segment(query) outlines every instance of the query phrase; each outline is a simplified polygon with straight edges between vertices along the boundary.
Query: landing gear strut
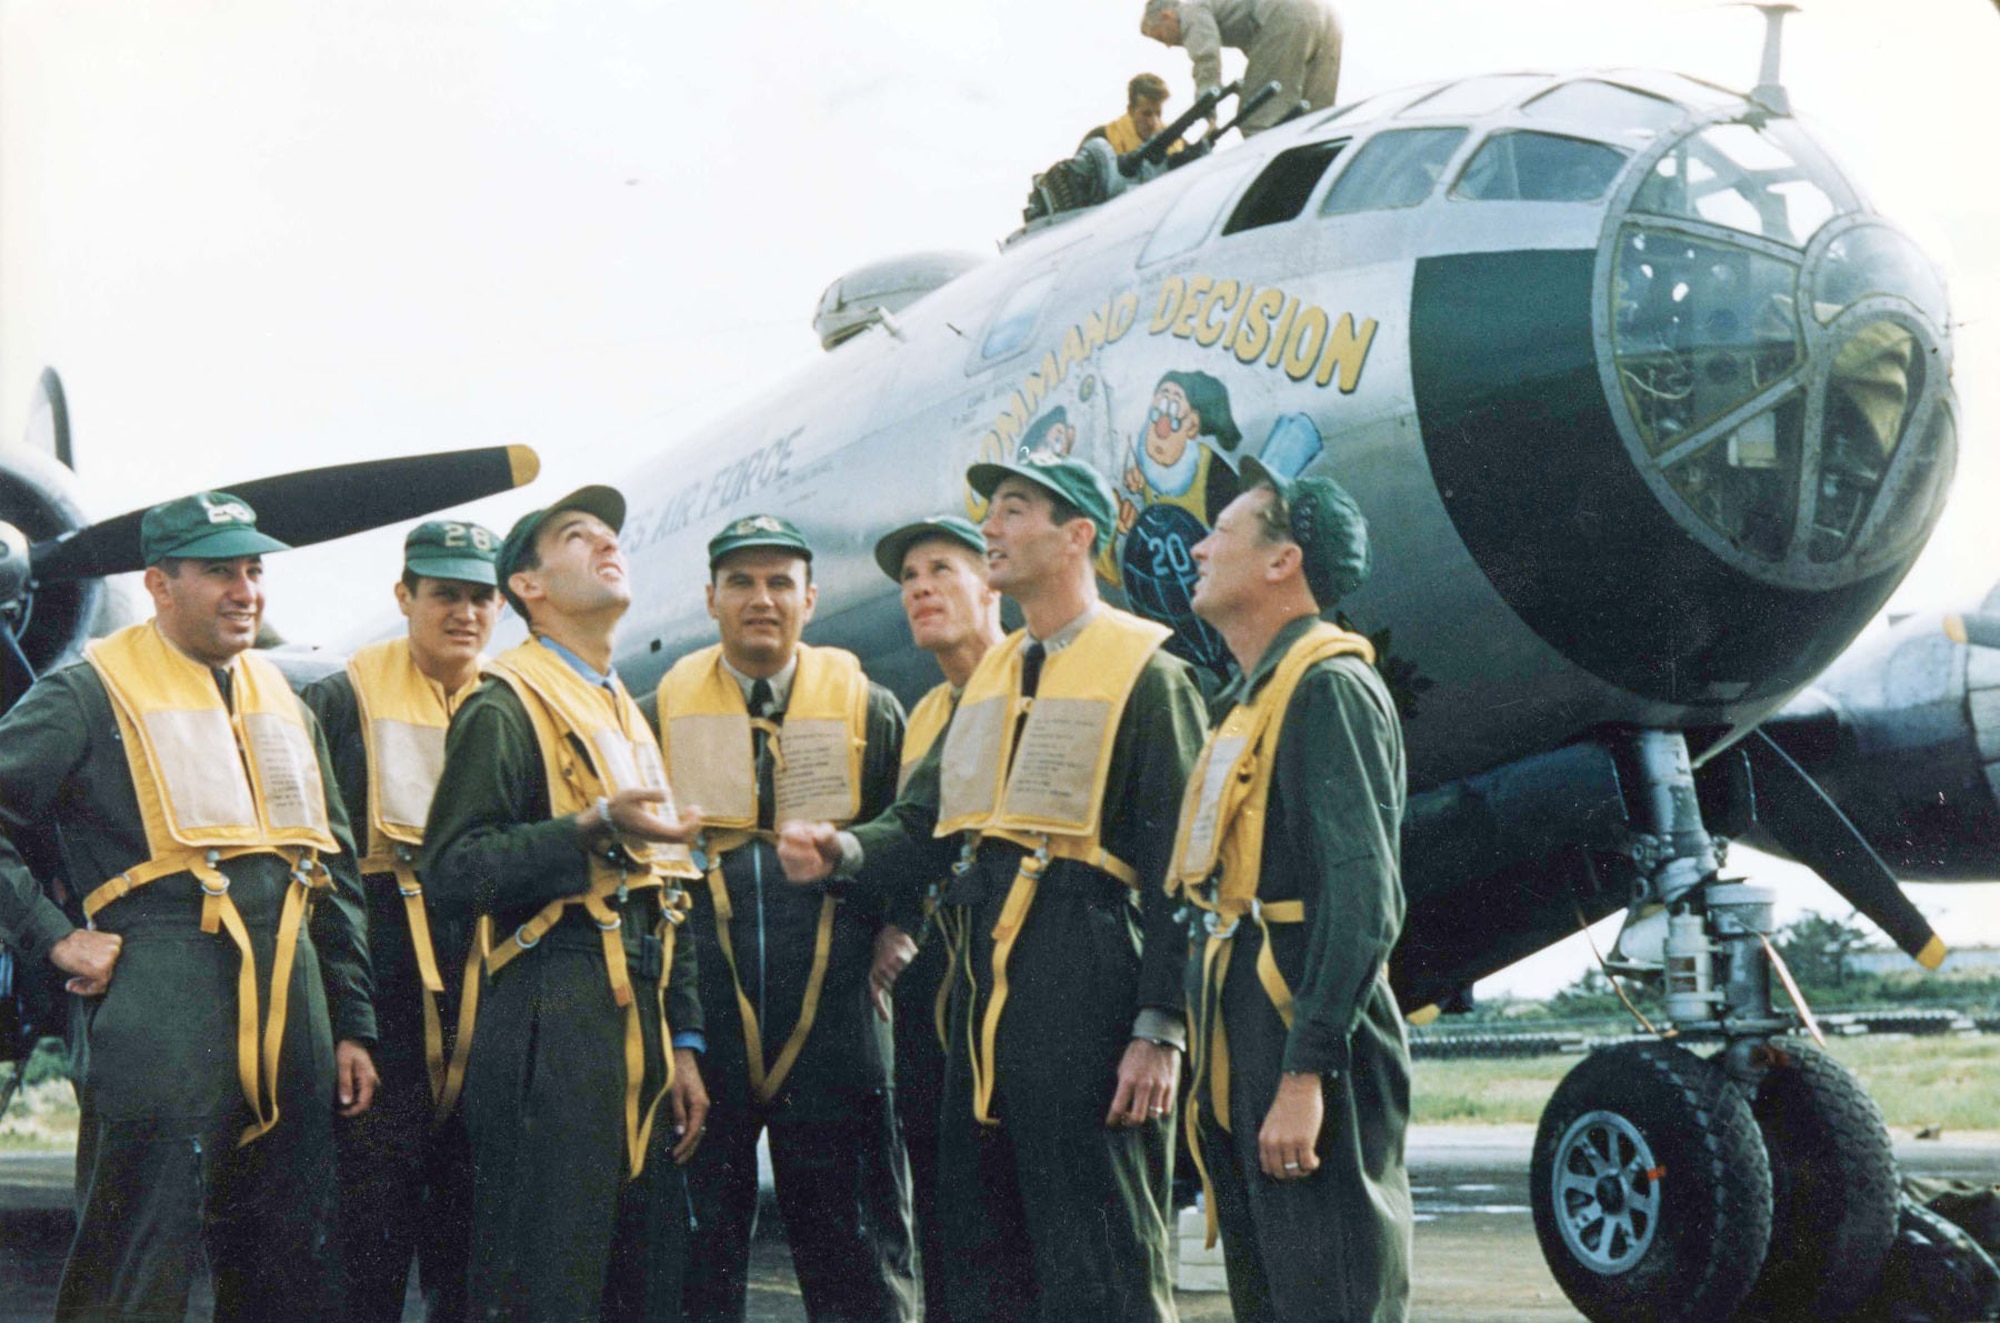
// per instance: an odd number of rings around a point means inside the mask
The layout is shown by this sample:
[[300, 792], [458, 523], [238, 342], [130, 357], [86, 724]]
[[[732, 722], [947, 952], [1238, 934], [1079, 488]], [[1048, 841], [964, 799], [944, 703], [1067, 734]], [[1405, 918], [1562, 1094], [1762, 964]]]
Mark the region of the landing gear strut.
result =
[[[1594, 1322], [1835, 1319], [1871, 1295], [1896, 1231], [1898, 1179], [1882, 1117], [1857, 1081], [1827, 1055], [1790, 1037], [1799, 1020], [1771, 1003], [1771, 891], [1719, 880], [1720, 847], [1703, 826], [1685, 742], [1677, 732], [1639, 731], [1622, 753], [1640, 885], [1614, 956], [1622, 971], [1660, 980], [1676, 1040], [1625, 1044], [1593, 1052], [1562, 1081], [1541, 1117], [1529, 1189], [1537, 1232], [1552, 1273], [1575, 1306]], [[1717, 1045], [1706, 1057], [1690, 1049], [1697, 1042]]]

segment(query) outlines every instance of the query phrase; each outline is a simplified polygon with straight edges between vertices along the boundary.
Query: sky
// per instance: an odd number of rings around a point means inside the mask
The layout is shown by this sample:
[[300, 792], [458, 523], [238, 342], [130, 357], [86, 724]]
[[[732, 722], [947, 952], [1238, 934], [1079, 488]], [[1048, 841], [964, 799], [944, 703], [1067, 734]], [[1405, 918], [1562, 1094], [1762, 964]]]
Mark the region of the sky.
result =
[[[67, 385], [87, 506], [99, 515], [290, 468], [478, 445], [529, 443], [544, 459], [537, 487], [470, 507], [496, 529], [541, 497], [622, 474], [820, 355], [810, 318], [821, 290], [843, 271], [902, 251], [985, 251], [1016, 226], [1029, 179], [1122, 109], [1124, 82], [1141, 69], [1165, 74], [1181, 107], [1193, 91], [1187, 59], [1137, 35], [1138, 0], [745, 0], [697, 6], [660, 0], [344, 0], [0, 0], [0, 438], [20, 435], [39, 368], [53, 362]], [[1784, 74], [1795, 104], [1876, 203], [1937, 261], [1952, 286], [1963, 437], [1956, 499], [1892, 610], [1969, 605], [2000, 579], [2000, 532], [1968, 496], [2000, 482], [1994, 447], [2000, 196], [1980, 129], [1999, 121], [2000, 18], [1990, 0], [1905, 0], [1890, 23], [1875, 0], [1802, 0], [1786, 31]], [[1657, 65], [1743, 89], [1755, 81], [1763, 21], [1749, 8], [1674, 0], [1344, 0], [1343, 101], [1411, 83], [1498, 70]], [[276, 557], [270, 569], [273, 622], [292, 640], [340, 644], [387, 611], [401, 529]], [[1934, 887], [1958, 940], [2000, 940], [2000, 901]], [[1571, 943], [1492, 984], [1536, 992], [1574, 976], [1580, 957]], [[1840, 903], [1807, 875], [1784, 889], [1837, 913]]]

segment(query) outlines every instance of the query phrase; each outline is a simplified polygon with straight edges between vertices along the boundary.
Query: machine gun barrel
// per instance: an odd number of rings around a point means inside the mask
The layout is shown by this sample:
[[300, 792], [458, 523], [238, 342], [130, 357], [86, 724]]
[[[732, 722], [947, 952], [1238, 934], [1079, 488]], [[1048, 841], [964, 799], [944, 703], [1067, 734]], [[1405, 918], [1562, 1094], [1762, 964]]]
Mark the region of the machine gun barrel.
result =
[[1266, 84], [1246, 100], [1239, 97], [1238, 108], [1234, 117], [1211, 137], [1216, 139], [1236, 128], [1247, 118], [1279, 94], [1283, 86], [1275, 80]]
[[1127, 178], [1135, 177], [1143, 164], [1157, 164], [1164, 159], [1171, 144], [1178, 140], [1197, 120], [1208, 117], [1222, 100], [1240, 91], [1240, 82], [1231, 82], [1226, 87], [1208, 89], [1183, 113], [1137, 148], [1117, 158], [1119, 174]]

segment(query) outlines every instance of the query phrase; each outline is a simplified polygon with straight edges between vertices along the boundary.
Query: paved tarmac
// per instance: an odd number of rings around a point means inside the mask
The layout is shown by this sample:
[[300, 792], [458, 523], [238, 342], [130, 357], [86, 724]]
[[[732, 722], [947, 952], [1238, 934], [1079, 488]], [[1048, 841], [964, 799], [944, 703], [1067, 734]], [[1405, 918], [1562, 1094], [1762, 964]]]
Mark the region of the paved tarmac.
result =
[[[1417, 1214], [1413, 1323], [1573, 1323], [1581, 1318], [1560, 1294], [1542, 1261], [1528, 1208], [1527, 1170], [1533, 1132], [1529, 1126], [1421, 1127], [1412, 1134], [1410, 1164]], [[0, 1153], [0, 1323], [48, 1319], [70, 1228], [69, 1202], [72, 1160], [68, 1155]], [[1922, 1142], [1898, 1133], [1896, 1151], [1906, 1173], [2000, 1183], [2000, 1133], [1986, 1132]], [[765, 1219], [754, 1251], [749, 1317], [757, 1323], [800, 1323], [805, 1316], [775, 1211]], [[1226, 1293], [1179, 1292], [1180, 1316], [1191, 1323], [1215, 1323], [1232, 1318]], [[405, 1320], [422, 1320], [421, 1308], [414, 1293]], [[207, 1318], [203, 1302], [197, 1300], [189, 1319]]]

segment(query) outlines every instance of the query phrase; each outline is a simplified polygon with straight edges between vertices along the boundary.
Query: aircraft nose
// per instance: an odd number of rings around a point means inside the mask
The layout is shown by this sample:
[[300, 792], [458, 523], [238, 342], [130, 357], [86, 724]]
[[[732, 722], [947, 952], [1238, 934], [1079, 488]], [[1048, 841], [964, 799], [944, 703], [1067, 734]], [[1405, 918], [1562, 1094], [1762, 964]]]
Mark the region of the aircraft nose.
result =
[[1595, 249], [1453, 253], [1418, 260], [1412, 296], [1412, 383], [1431, 473], [1452, 520], [1494, 587], [1543, 639], [1598, 676], [1640, 695], [1680, 704], [1721, 705], [1787, 691], [1824, 666], [1878, 608], [1913, 560], [1940, 511], [1957, 452], [1943, 283], [1914, 245], [1864, 206], [1797, 124], [1777, 118], [1762, 126], [1712, 120], [1638, 154], [1615, 191]]

